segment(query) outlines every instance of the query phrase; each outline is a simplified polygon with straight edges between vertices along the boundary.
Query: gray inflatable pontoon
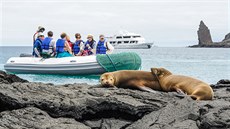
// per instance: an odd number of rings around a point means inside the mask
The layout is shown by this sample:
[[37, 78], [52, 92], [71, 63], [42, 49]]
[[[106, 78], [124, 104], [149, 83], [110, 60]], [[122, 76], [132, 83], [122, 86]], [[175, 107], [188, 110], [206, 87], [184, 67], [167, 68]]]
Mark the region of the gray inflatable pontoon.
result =
[[78, 56], [80, 57], [76, 57], [56, 58], [52, 58], [46, 59], [31, 57], [14, 57], [10, 58], [4, 66], [4, 69], [8, 72], [16, 73], [31, 74], [61, 74], [74, 75], [93, 74], [101, 74], [107, 71], [97, 62], [96, 57], [97, 56]]

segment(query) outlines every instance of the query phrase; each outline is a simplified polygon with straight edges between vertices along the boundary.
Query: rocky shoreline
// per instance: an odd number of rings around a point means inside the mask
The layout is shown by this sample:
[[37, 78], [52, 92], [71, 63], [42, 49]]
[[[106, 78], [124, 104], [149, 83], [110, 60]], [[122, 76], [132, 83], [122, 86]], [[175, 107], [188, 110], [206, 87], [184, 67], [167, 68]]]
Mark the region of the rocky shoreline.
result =
[[158, 91], [155, 94], [141, 91], [126, 89], [119, 89], [103, 88], [98, 85], [97, 86], [93, 86], [85, 84], [74, 84], [58, 85], [39, 83], [29, 82], [14, 75], [7, 74], [1, 71], [0, 76], [0, 128], [15, 128], [19, 129], [24, 128], [34, 128], [43, 129], [47, 128], [52, 129], [91, 129], [89, 128], [98, 129], [215, 129], [219, 128], [224, 129], [230, 128], [230, 80], [221, 80], [216, 84], [211, 85], [215, 93], [215, 97], [213, 101], [195, 101], [188, 97], [181, 98], [176, 96], [174, 92], [167, 93]]

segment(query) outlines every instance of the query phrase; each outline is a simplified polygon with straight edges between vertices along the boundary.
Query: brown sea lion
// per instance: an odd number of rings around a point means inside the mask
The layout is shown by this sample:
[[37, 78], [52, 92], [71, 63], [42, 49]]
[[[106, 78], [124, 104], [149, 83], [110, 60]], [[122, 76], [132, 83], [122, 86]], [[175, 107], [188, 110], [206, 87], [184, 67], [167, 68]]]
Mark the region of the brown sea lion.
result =
[[143, 71], [131, 70], [120, 70], [122, 71], [109, 72], [102, 74], [100, 78], [101, 85], [104, 87], [113, 87], [124, 88], [137, 89], [150, 92], [156, 92], [153, 90], [161, 90], [160, 84], [155, 76], [153, 76], [152, 72]]
[[161, 86], [162, 90], [167, 92], [172, 91], [176, 91], [179, 93], [184, 93], [192, 97], [193, 99], [198, 100], [212, 100], [214, 95], [212, 88], [206, 83], [197, 79], [191, 77], [180, 75], [174, 75], [169, 71], [163, 68], [151, 68], [152, 73], [154, 73], [158, 79]]

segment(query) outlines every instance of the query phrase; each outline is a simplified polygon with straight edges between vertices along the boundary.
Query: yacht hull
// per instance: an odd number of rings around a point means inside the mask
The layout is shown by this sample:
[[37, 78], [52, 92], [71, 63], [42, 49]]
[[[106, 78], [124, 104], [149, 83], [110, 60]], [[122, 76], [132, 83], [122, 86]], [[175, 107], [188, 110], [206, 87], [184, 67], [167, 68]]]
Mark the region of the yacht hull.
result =
[[141, 44], [126, 44], [128, 45], [124, 44], [119, 44], [113, 45], [115, 49], [150, 49], [152, 47], [153, 43], [145, 43]]

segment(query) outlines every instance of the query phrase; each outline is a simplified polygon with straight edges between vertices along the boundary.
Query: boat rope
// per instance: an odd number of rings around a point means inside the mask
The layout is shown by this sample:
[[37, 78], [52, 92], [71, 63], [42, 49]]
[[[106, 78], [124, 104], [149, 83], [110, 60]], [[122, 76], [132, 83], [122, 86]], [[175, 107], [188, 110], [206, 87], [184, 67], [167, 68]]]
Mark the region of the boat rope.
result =
[[108, 54], [106, 54], [110, 61], [116, 71], [117, 71], [117, 69], [114, 63], [111, 58]]

